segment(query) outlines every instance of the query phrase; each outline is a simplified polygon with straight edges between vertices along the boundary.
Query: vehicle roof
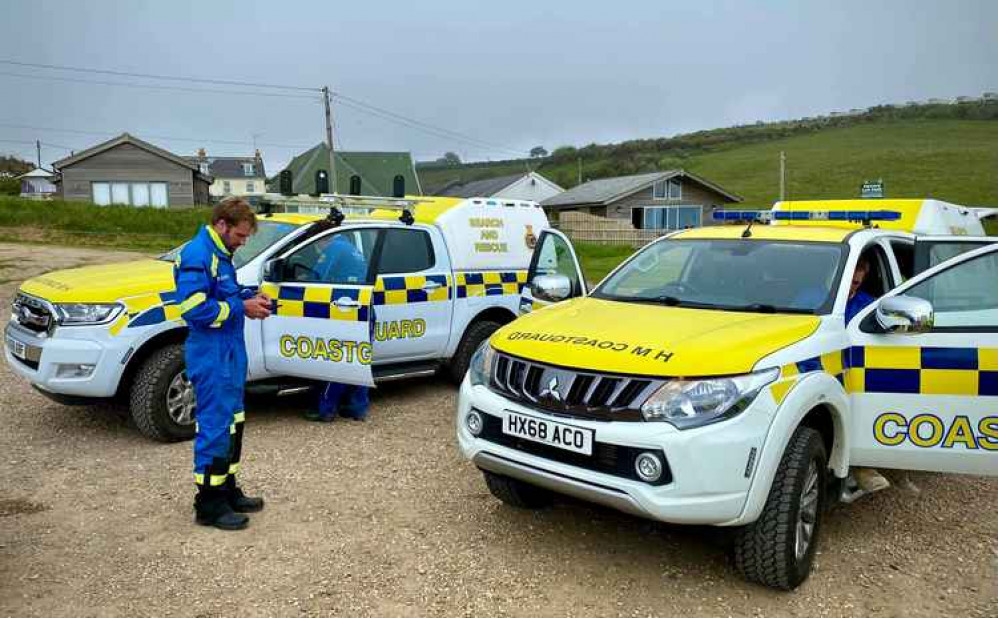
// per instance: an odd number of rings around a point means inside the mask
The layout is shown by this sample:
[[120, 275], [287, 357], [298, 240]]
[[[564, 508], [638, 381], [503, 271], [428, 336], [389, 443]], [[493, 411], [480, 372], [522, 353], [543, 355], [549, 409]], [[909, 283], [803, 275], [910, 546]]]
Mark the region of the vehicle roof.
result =
[[[854, 227], [849, 229], [825, 226], [771, 225], [757, 223], [752, 226], [750, 240], [791, 240], [812, 242], [839, 243], [845, 242], [849, 235], [855, 232]], [[671, 238], [676, 239], [741, 239], [747, 225], [743, 224], [731, 225], [732, 224], [701, 227], [680, 232]]]
[[[411, 210], [415, 222], [425, 224], [435, 224], [438, 218], [466, 200], [462, 198], [458, 198], [427, 196], [405, 196], [410, 200], [419, 201]], [[397, 210], [376, 209], [368, 212], [360, 213], [345, 212], [346, 221], [352, 223], [371, 221], [381, 222], [392, 221], [398, 221], [400, 214]], [[323, 219], [327, 215], [323, 214], [276, 212], [269, 215], [262, 215], [261, 220], [303, 225]]]

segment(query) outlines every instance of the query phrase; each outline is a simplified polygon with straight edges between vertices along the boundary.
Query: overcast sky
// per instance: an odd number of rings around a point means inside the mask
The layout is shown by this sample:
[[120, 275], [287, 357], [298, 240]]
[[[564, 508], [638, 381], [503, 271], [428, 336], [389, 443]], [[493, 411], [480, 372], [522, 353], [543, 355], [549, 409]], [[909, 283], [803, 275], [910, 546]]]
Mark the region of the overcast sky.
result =
[[[268, 2], [206, 1], [5, 0], [0, 11], [0, 59], [129, 72], [312, 87], [330, 86], [333, 91], [463, 136], [430, 132], [334, 103], [339, 146], [348, 150], [407, 150], [423, 161], [453, 150], [466, 160], [508, 158], [536, 146], [580, 145], [663, 136], [754, 121], [785, 119], [877, 104], [998, 91], [998, 0], [831, 0], [709, 1], [447, 0], [346, 2], [325, 0]], [[59, 147], [80, 149], [126, 130], [180, 154], [193, 154], [200, 145], [216, 156], [251, 153], [254, 133], [272, 174], [297, 152], [324, 139], [322, 108], [317, 94], [254, 88], [247, 91], [293, 94], [301, 98], [127, 87], [90, 81], [243, 91], [229, 86], [0, 65], [0, 150], [34, 159], [34, 147], [17, 142], [42, 139], [44, 164], [69, 153]], [[39, 79], [53, 76], [88, 82]]]

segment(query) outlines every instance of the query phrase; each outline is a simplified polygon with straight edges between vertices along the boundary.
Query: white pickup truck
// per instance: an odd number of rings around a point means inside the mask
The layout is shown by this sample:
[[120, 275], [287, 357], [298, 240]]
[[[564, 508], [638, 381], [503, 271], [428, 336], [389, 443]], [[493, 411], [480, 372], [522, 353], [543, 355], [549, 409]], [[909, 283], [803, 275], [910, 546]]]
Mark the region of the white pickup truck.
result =
[[[437, 198], [381, 199], [355, 197], [293, 198], [271, 197], [285, 212], [260, 217], [258, 233], [233, 256], [240, 284], [259, 287], [276, 299], [276, 313], [265, 321], [247, 321], [248, 381], [287, 384], [295, 379], [324, 380], [361, 384], [432, 373], [445, 366], [457, 382], [464, 376], [471, 354], [497, 327], [514, 319], [536, 238], [549, 224], [537, 203], [511, 200]], [[13, 302], [13, 316], [5, 332], [5, 358], [14, 371], [51, 398], [64, 403], [87, 403], [115, 396], [130, 400], [130, 413], [144, 435], [164, 442], [193, 436], [194, 393], [184, 373], [183, 346], [187, 332], [173, 295], [173, 251], [160, 258], [58, 271], [25, 281]], [[368, 268], [364, 281], [338, 279], [336, 272], [317, 277], [327, 245], [342, 236], [364, 255]]]

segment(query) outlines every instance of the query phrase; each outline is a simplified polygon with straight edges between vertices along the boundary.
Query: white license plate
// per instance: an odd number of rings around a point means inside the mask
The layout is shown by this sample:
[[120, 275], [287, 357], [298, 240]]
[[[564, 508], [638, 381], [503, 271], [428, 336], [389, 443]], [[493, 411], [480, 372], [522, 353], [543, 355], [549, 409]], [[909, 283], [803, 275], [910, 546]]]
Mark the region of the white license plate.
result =
[[594, 430], [511, 412], [507, 412], [506, 416], [503, 422], [503, 433], [513, 436], [586, 455], [592, 455]]
[[25, 344], [12, 338], [8, 337], [7, 340], [8, 348], [14, 356], [22, 359], [26, 359], [27, 353], [27, 349]]

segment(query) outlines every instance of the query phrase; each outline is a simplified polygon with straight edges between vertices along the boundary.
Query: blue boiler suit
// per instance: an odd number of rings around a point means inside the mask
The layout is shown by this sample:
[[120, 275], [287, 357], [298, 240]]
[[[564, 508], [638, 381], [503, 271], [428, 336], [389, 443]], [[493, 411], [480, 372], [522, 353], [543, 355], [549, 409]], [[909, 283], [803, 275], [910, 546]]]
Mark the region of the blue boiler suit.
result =
[[231, 254], [213, 229], [205, 225], [179, 253], [174, 269], [176, 297], [189, 330], [185, 348], [186, 372], [194, 387], [196, 398], [195, 416], [197, 431], [194, 446], [194, 462], [195, 482], [200, 487], [221, 488], [231, 474], [233, 479], [239, 468], [244, 418], [243, 402], [247, 363], [244, 335], [244, 315], [243, 300], [253, 296], [255, 292], [238, 284]]
[[[337, 234], [329, 244], [317, 266], [317, 277], [320, 281], [329, 282], [360, 284], [364, 282], [367, 276], [368, 265], [364, 256], [348, 238], [346, 234]], [[356, 418], [365, 418], [369, 405], [368, 387], [362, 386], [348, 385], [329, 381], [320, 391], [318, 403], [318, 411], [321, 418], [328, 419], [334, 417], [338, 410], [341, 415]]]

